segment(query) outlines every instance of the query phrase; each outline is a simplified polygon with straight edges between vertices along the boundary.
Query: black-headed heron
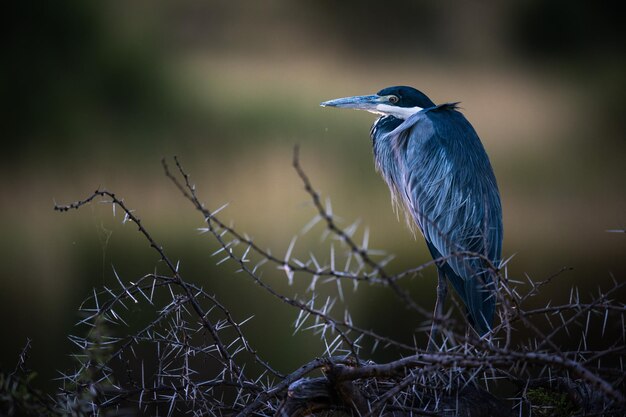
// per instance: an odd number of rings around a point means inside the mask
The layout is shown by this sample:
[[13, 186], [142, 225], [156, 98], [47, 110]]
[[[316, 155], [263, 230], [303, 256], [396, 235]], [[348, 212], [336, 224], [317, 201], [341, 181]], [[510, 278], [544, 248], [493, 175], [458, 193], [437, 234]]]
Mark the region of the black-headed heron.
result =
[[[443, 308], [447, 289], [446, 276], [466, 306], [469, 321], [478, 334], [485, 335], [492, 327], [496, 301], [493, 273], [500, 261], [503, 232], [501, 204], [495, 177], [487, 155], [475, 130], [467, 120], [457, 109], [456, 103], [436, 105], [423, 93], [411, 87], [397, 86], [384, 89], [373, 95], [349, 97], [323, 102], [322, 106], [365, 110], [380, 115], [371, 128], [375, 164], [391, 191], [393, 200], [404, 207], [408, 216], [421, 230], [433, 258], [437, 260], [438, 274], [437, 300], [435, 306], [435, 317], [443, 317]], [[435, 320], [431, 332], [429, 349], [433, 349], [437, 329]]]

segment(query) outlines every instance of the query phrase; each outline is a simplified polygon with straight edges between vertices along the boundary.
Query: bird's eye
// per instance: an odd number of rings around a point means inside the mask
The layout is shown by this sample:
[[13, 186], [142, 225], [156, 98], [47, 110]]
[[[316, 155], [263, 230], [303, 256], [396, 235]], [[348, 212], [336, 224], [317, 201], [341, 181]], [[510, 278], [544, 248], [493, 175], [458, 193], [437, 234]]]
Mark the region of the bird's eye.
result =
[[397, 96], [392, 95], [388, 97], [390, 98], [388, 99], [390, 103], [394, 104], [398, 103], [399, 99]]

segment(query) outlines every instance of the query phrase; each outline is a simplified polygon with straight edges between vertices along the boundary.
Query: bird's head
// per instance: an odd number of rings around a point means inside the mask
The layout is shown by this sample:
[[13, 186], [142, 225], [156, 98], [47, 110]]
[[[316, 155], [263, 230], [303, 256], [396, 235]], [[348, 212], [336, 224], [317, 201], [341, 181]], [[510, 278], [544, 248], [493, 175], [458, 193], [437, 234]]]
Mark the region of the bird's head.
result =
[[411, 87], [405, 86], [395, 86], [383, 89], [374, 95], [356, 96], [336, 99], [324, 102], [320, 104], [323, 107], [328, 107], [349, 108], [368, 111], [374, 113], [386, 116], [393, 116], [399, 119], [405, 119], [425, 108], [432, 107], [436, 105], [423, 93]]

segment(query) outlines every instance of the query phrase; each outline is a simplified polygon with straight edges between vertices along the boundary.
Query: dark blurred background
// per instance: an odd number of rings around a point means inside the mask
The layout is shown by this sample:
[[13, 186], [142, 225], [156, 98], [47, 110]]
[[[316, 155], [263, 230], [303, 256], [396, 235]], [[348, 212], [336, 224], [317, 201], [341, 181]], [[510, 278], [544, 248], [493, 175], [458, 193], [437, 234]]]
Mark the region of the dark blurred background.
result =
[[[389, 269], [396, 272], [429, 260], [422, 238], [414, 239], [391, 209], [387, 187], [374, 171], [368, 134], [374, 115], [319, 108], [320, 101], [343, 96], [373, 93], [386, 86], [404, 84], [420, 88], [436, 102], [458, 101], [484, 142], [498, 178], [503, 200], [506, 256], [516, 255], [509, 265], [510, 277], [542, 279], [565, 267], [574, 268], [546, 290], [537, 302], [566, 300], [572, 284], [584, 295], [625, 277], [624, 234], [606, 232], [626, 227], [625, 101], [626, 93], [624, 27], [620, 13], [610, 3], [573, 1], [454, 2], [450, 1], [246, 2], [185, 0], [92, 2], [63, 0], [10, 2], [5, 8], [0, 86], [2, 101], [2, 166], [0, 309], [2, 320], [1, 368], [11, 370], [28, 336], [33, 340], [29, 365], [41, 373], [36, 382], [46, 386], [59, 369], [71, 368], [69, 333], [76, 332], [77, 308], [94, 286], [115, 285], [112, 264], [123, 279], [132, 280], [153, 270], [157, 257], [140, 236], [105, 204], [95, 204], [78, 212], [58, 214], [52, 205], [83, 198], [98, 187], [105, 187], [124, 197], [189, 279], [217, 293], [240, 321], [254, 313], [248, 332], [260, 351], [285, 372], [323, 351], [323, 345], [307, 334], [291, 335], [296, 312], [280, 304], [226, 264], [215, 268], [214, 244], [195, 230], [203, 221], [162, 174], [160, 157], [178, 155], [198, 186], [200, 196], [211, 209], [231, 202], [221, 216], [279, 255], [285, 252], [290, 240], [315, 213], [290, 165], [293, 146], [300, 143], [302, 162], [318, 191], [332, 199], [334, 209], [348, 224], [357, 218], [370, 228], [371, 245], [397, 255]], [[365, 327], [408, 337], [404, 312], [387, 292], [368, 289], [352, 297], [353, 313]], [[435, 271], [406, 284], [426, 305], [434, 300]], [[283, 292], [292, 293], [282, 274], [269, 270], [264, 277]], [[314, 231], [295, 248], [303, 254], [320, 241]]]

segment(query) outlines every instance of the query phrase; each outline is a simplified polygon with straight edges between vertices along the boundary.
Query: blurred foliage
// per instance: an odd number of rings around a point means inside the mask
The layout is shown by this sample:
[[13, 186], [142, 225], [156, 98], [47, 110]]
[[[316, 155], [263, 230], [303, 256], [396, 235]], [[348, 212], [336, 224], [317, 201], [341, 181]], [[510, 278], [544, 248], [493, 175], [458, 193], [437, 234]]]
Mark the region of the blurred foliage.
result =
[[527, 390], [526, 397], [531, 406], [533, 415], [540, 417], [565, 417], [578, 415], [579, 409], [568, 398], [566, 393], [556, 392], [552, 392], [542, 387]]
[[590, 64], [598, 68], [614, 62], [624, 63], [624, 40], [626, 33], [620, 14], [615, 12], [617, 5], [612, 2], [591, 2], [558, 0], [546, 2], [540, 0], [521, 1], [511, 7], [509, 14], [511, 18], [510, 33], [513, 45], [534, 58], [542, 59], [562, 67], [564, 62], [584, 67]]
[[577, 83], [587, 97], [580, 97], [585, 103], [589, 113], [590, 130], [599, 140], [624, 149], [624, 132], [626, 132], [626, 120], [620, 115], [622, 104], [626, 98], [626, 48], [623, 41], [626, 37], [626, 30], [614, 2], [593, 2], [557, 0], [548, 2], [537, 0], [518, 2], [509, 12], [511, 24], [507, 26], [508, 38], [512, 46], [536, 65], [555, 69], [563, 76], [571, 79], [572, 83]]
[[18, 163], [34, 153], [43, 153], [49, 156], [75, 157], [94, 143], [86, 143], [85, 138], [95, 134], [114, 137], [119, 135], [118, 146], [128, 145], [128, 133], [142, 131], [145, 135], [157, 132], [173, 120], [175, 107], [174, 97], [161, 54], [157, 50], [155, 36], [143, 36], [139, 39], [126, 37], [120, 32], [110, 5], [70, 0], [62, 0], [57, 2], [35, 1], [11, 2], [8, 14], [11, 24], [4, 52], [5, 64], [0, 67], [0, 89], [6, 107], [3, 112], [3, 134], [9, 137], [3, 155], [7, 162]]
[[49, 416], [58, 415], [52, 408], [45, 394], [31, 387], [31, 382], [35, 379], [37, 374], [33, 372], [21, 377], [14, 374], [5, 373], [0, 371], [0, 414], [7, 417], [16, 416]]
[[[141, 2], [92, 3], [70, 0], [54, 2], [30, 0], [10, 3], [7, 15], [10, 23], [4, 54], [5, 65], [0, 66], [0, 91], [4, 97], [3, 132], [10, 138], [3, 154], [7, 161], [18, 162], [32, 152], [63, 153], [85, 148], [85, 137], [94, 136], [120, 147], [157, 140], [186, 126], [187, 130], [202, 117], [211, 117], [211, 109], [199, 109], [197, 102], [185, 104], [181, 84], [172, 73], [172, 61], [181, 50], [203, 47], [209, 50], [240, 50], [250, 43], [263, 53], [270, 41], [290, 54], [295, 46], [274, 35], [286, 32], [302, 38], [306, 48], [320, 48], [325, 40], [332, 40], [332, 47], [358, 60], [409, 60], [425, 56], [454, 63], [477, 54], [488, 63], [505, 52], [507, 59], [526, 56], [536, 64], [552, 64], [569, 76], [586, 77], [590, 71], [600, 74], [588, 98], [600, 106], [598, 126], [625, 127], [617, 112], [626, 96], [624, 81], [623, 26], [610, 4], [582, 2], [543, 2], [537, 1], [492, 5], [402, 0], [394, 2], [381, 13], [376, 2], [322, 2], [298, 4], [278, 0], [268, 7], [250, 5], [246, 14], [238, 3], [186, 1], [175, 4], [164, 2], [149, 13]], [[237, 110], [243, 131], [232, 131], [233, 121], [224, 121], [224, 129], [216, 129], [220, 134], [247, 135], [257, 132], [260, 123], [277, 118], [291, 107], [280, 108], [281, 101], [259, 100]], [[300, 119], [284, 118], [297, 124]]]

